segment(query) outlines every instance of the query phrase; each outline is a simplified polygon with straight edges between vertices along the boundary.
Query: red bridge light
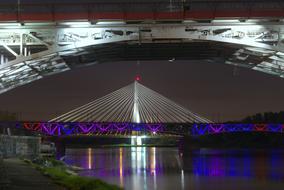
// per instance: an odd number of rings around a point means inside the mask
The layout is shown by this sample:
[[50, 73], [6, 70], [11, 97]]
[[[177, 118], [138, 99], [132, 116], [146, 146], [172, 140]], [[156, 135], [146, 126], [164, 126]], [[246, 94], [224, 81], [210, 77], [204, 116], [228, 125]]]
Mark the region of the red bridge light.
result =
[[140, 81], [141, 79], [141, 77], [140, 76], [136, 76], [135, 79], [136, 81]]

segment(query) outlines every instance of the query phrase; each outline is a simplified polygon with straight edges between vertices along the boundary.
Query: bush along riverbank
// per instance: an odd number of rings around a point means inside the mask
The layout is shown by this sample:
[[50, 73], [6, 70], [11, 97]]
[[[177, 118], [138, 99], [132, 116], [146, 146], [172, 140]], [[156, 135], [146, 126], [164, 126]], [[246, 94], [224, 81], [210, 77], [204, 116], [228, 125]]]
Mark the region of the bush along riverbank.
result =
[[122, 190], [122, 188], [118, 187], [119, 186], [109, 184], [101, 180], [92, 178], [78, 176], [76, 173], [74, 168], [68, 166], [64, 163], [60, 161], [50, 158], [37, 158], [39, 159], [29, 160], [24, 160], [24, 161], [40, 171], [45, 175], [51, 178], [56, 183], [65, 187], [70, 190]]

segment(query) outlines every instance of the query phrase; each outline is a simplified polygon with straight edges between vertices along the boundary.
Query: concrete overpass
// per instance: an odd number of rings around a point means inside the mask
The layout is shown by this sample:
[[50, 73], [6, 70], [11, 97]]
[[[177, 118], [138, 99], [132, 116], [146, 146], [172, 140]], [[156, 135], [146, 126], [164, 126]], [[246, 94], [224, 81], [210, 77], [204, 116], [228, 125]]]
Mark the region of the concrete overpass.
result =
[[90, 64], [121, 60], [180, 60], [203, 59], [214, 62], [220, 62], [236, 66], [240, 66], [274, 75], [280, 77], [284, 77], [283, 19], [282, 2], [274, 0], [268, 2], [260, 0], [241, 1], [227, 0], [203, 1], [199, 0], [193, 1], [125, 1], [118, 3], [112, 0], [104, 1], [64, 1], [47, 1], [47, 3], [37, 3], [33, 1], [22, 1], [15, 3], [1, 3], [0, 32], [0, 93], [47, 76]]

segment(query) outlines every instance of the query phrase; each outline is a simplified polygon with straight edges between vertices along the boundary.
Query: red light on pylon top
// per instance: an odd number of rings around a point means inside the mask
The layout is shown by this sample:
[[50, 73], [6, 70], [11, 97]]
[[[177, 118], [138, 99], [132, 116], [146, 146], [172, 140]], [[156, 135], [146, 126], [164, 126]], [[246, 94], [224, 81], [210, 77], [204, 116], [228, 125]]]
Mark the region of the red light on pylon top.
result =
[[140, 81], [141, 79], [141, 77], [137, 75], [135, 78], [136, 81]]

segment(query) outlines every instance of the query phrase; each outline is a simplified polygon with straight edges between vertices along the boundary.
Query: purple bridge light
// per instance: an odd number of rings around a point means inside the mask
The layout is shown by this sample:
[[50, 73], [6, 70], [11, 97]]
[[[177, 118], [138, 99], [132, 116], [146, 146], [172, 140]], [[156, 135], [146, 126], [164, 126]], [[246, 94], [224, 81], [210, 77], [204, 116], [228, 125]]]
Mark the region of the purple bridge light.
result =
[[158, 124], [116, 123], [106, 123], [84, 122], [26, 122], [18, 125], [21, 127], [28, 130], [38, 132], [44, 135], [53, 136], [59, 136], [82, 135], [112, 135], [116, 134], [122, 135], [131, 136], [133, 131], [154, 135], [173, 134], [182, 136], [187, 135], [197, 136], [215, 134], [225, 133], [246, 132], [263, 132], [284, 133], [284, 124], [212, 124], [188, 124], [182, 125], [168, 126], [165, 124]]
[[244, 132], [270, 132], [283, 133], [284, 131], [284, 125], [282, 124], [243, 124], [239, 123], [241, 124], [194, 124], [191, 131], [191, 135], [197, 135], [197, 136], [201, 135], [214, 134], [225, 133]]
[[147, 133], [155, 134], [163, 132], [164, 125], [160, 124], [147, 124], [125, 123], [105, 123], [83, 122], [65, 122], [67, 123], [59, 122], [26, 122], [19, 125], [28, 130], [38, 132], [45, 135], [53, 136], [80, 135], [78, 134], [85, 135], [107, 135], [116, 134], [131, 135], [132, 131], [139, 131]]

